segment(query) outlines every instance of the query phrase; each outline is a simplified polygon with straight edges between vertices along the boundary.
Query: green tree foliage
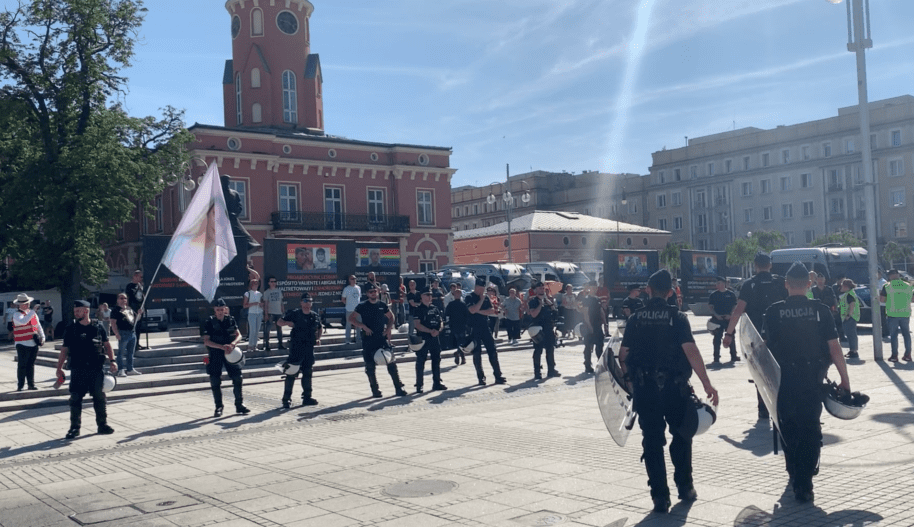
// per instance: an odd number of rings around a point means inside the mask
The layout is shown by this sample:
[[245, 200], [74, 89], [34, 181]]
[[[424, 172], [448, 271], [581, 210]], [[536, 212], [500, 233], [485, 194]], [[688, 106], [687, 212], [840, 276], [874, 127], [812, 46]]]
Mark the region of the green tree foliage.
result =
[[669, 242], [659, 255], [661, 268], [665, 268], [675, 275], [678, 275], [681, 265], [681, 250], [689, 250], [693, 248], [688, 242]]
[[772, 251], [783, 247], [786, 242], [786, 237], [781, 231], [759, 231], [751, 233], [752, 238], [755, 239], [760, 250], [770, 253]]
[[845, 229], [842, 229], [837, 232], [824, 235], [817, 238], [810, 244], [811, 247], [828, 244], [832, 244], [837, 243], [849, 247], [856, 247], [863, 246], [863, 242], [850, 231]]
[[769, 252], [784, 246], [786, 239], [782, 232], [774, 231], [760, 231], [752, 233], [748, 238], [737, 238], [726, 246], [727, 264], [732, 267], [737, 266], [742, 267], [745, 271], [752, 262], [759, 251]]
[[84, 283], [99, 284], [108, 279], [103, 246], [114, 238], [115, 227], [130, 219], [138, 203], [148, 203], [163, 187], [162, 176], [177, 172], [188, 156], [185, 146], [191, 139], [183, 124], [183, 113], [167, 106], [160, 117], [131, 118], [118, 101], [126, 94], [126, 80], [119, 72], [129, 65], [134, 52], [134, 42], [146, 11], [141, 0], [22, 0], [17, 7], [0, 13], [0, 147], [0, 254], [15, 259], [12, 271], [20, 288], [59, 287], [66, 310]]
[[895, 267], [896, 262], [901, 263], [906, 261], [911, 256], [912, 252], [910, 248], [901, 245], [894, 241], [890, 241], [885, 246], [883, 250], [883, 260], [888, 263], [889, 267], [891, 268]]

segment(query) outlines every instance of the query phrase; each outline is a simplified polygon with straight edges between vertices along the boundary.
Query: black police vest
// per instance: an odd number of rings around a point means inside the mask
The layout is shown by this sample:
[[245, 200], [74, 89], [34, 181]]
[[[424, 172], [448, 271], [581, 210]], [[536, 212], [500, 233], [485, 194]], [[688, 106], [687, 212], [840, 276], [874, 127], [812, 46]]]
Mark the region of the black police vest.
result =
[[687, 377], [691, 374], [691, 367], [683, 351], [679, 333], [685, 331], [682, 318], [686, 316], [674, 306], [670, 306], [664, 301], [654, 300], [645, 307], [639, 310], [629, 318], [626, 328], [625, 342], [630, 344], [626, 364], [631, 369], [646, 371], [666, 371], [675, 375]]

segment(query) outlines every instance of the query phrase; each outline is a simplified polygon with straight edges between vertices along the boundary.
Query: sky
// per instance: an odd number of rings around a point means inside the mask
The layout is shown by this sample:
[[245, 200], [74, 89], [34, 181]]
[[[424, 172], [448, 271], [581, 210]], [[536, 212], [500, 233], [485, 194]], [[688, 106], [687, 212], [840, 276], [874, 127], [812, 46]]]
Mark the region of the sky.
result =
[[[684, 146], [686, 139], [751, 126], [764, 129], [835, 116], [838, 108], [857, 104], [855, 55], [847, 51], [846, 5], [810, 0], [311, 0], [315, 7], [311, 20], [311, 53], [319, 53], [323, 72], [325, 129], [328, 134], [366, 141], [452, 147], [451, 165], [457, 169], [451, 186], [482, 185], [504, 179], [506, 163], [514, 175], [532, 170], [647, 174], [653, 151]], [[147, 0], [147, 19], [141, 30], [124, 101], [132, 115], [150, 115], [167, 105], [185, 109], [188, 123], [223, 125], [221, 80], [225, 60], [231, 58], [230, 19], [222, 0]], [[910, 29], [914, 8], [912, 0], [870, 0], [874, 47], [867, 52], [870, 101], [914, 93], [914, 34]]]

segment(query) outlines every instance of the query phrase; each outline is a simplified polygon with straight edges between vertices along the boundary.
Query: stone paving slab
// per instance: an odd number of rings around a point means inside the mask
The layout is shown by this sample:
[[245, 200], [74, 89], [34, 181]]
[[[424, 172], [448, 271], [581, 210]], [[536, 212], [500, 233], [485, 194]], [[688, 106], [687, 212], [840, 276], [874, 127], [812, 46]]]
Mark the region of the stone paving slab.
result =
[[[518, 526], [532, 524], [603, 526], [660, 525], [734, 526], [765, 525], [913, 525], [914, 507], [906, 497], [914, 479], [914, 393], [907, 384], [914, 379], [912, 367], [864, 360], [850, 366], [852, 386], [874, 396], [869, 408], [855, 421], [840, 421], [823, 414], [825, 437], [821, 473], [816, 479], [816, 506], [796, 504], [788, 491], [782, 457], [771, 454], [771, 430], [755, 419], [755, 398], [744, 364], [713, 369], [710, 374], [722, 397], [718, 423], [695, 441], [694, 462], [698, 502], [675, 505], [669, 516], [652, 515], [636, 426], [626, 448], [618, 448], [605, 431], [596, 406], [592, 377], [582, 375], [582, 346], [559, 348], [556, 361], [564, 377], [533, 383], [529, 352], [509, 352], [500, 356], [509, 385], [476, 387], [473, 366], [443, 362], [443, 379], [451, 391], [370, 400], [365, 375], [358, 369], [318, 372], [314, 384], [319, 406], [279, 410], [280, 383], [245, 384], [245, 397], [252, 414], [212, 419], [212, 398], [207, 391], [165, 394], [110, 403], [108, 416], [116, 434], [99, 437], [84, 427], [84, 436], [70, 443], [62, 440], [69, 419], [66, 408], [31, 409], [0, 415], [0, 526], [78, 525], [67, 516], [130, 508], [140, 515], [96, 524], [141, 526], [404, 525]], [[426, 497], [398, 498], [384, 492], [389, 486], [417, 480], [451, 481], [454, 490]], [[711, 356], [710, 335], [696, 337], [706, 360]], [[157, 510], [154, 504], [185, 499], [188, 506]], [[412, 385], [412, 364], [401, 365], [401, 376]], [[386, 372], [378, 372], [383, 391], [393, 393]], [[87, 405], [85, 419], [91, 424], [93, 410]], [[863, 339], [862, 355], [873, 354]]]

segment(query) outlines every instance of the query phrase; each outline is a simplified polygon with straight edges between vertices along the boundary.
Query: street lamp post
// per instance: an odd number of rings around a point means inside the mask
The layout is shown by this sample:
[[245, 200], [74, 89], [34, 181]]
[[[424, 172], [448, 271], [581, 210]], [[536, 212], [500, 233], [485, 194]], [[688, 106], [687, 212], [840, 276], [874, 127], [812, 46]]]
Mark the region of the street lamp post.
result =
[[[507, 238], [508, 248], [508, 263], [513, 263], [512, 238], [511, 224], [512, 220], [513, 204], [513, 196], [510, 189], [510, 173], [509, 164], [506, 164], [506, 181], [502, 198], [505, 204], [507, 215], [507, 224], [508, 234]], [[495, 204], [498, 198], [491, 191], [486, 201], [491, 205]], [[522, 202], [526, 204], [530, 201], [530, 196], [529, 191], [525, 190], [522, 196]], [[527, 182], [521, 179], [521, 182], [526, 188]]]
[[[849, 0], [847, 7], [848, 29], [848, 39], [847, 50], [856, 54], [856, 62], [858, 85], [858, 103], [861, 139], [861, 149], [864, 178], [864, 196], [866, 211], [865, 218], [868, 260], [868, 271], [871, 295], [871, 305], [877, 306], [878, 296], [876, 289], [878, 282], [877, 272], [878, 268], [877, 243], [876, 244], [877, 228], [875, 188], [870, 140], [870, 119], [868, 101], [865, 50], [872, 47], [869, 11], [869, 0]], [[875, 360], [882, 360], [881, 319], [875, 311], [872, 320], [872, 331]], [[826, 0], [835, 5], [842, 0]]]
[[[617, 243], [616, 248], [621, 250], [620, 228], [620, 224], [619, 219], [622, 215], [621, 208], [617, 214], [616, 226], [617, 228]], [[624, 186], [622, 192], [621, 205], [623, 206], [627, 205], [627, 201]]]

